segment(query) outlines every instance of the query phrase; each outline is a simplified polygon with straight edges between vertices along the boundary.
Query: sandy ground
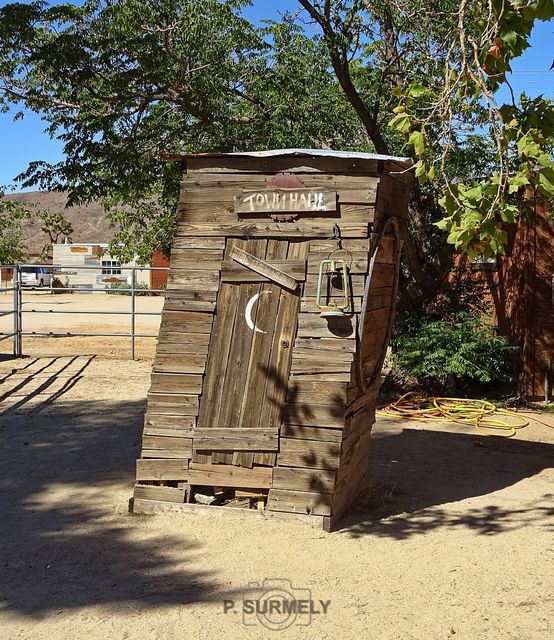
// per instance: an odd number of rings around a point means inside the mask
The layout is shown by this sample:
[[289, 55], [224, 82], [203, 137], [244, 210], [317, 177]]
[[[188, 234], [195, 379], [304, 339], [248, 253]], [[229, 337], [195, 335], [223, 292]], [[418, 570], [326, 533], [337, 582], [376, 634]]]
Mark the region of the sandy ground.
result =
[[[534, 415], [539, 420], [510, 440], [485, 438], [465, 427], [379, 420], [375, 428], [371, 460], [372, 482], [365, 497], [335, 533], [328, 534], [298, 524], [178, 515], [132, 516], [126, 512], [140, 440], [141, 422], [151, 362], [89, 356], [37, 357], [0, 361], [0, 639], [150, 639], [213, 638], [394, 639], [545, 639], [554, 637], [554, 416]], [[330, 601], [328, 611], [297, 619], [311, 624], [271, 632], [250, 615], [244, 625], [241, 602], [250, 596], [249, 585], [274, 579], [287, 580], [302, 598], [308, 589], [320, 612], [319, 600]], [[65, 348], [78, 355], [81, 344], [68, 338]], [[225, 614], [223, 600], [235, 601], [235, 608]]]

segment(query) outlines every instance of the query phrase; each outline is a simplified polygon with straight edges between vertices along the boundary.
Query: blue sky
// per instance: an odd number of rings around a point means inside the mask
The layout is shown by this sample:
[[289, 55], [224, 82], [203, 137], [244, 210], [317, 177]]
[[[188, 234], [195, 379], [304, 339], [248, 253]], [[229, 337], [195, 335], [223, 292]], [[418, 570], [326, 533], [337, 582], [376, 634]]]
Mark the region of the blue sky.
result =
[[[28, 113], [23, 120], [14, 122], [8, 114], [0, 114], [0, 186], [13, 184], [14, 177], [26, 169], [29, 163], [34, 160], [42, 160], [53, 163], [63, 159], [62, 145], [59, 141], [51, 139], [43, 132], [45, 125], [36, 114]], [[538, 23], [532, 35], [531, 46], [520, 59], [513, 62], [512, 85], [517, 96], [524, 91], [532, 97], [541, 93], [551, 97], [554, 95], [554, 71], [548, 72], [554, 56], [553, 37], [553, 23]], [[267, 0], [255, 0], [253, 5], [245, 10], [245, 16], [252, 20], [257, 21], [267, 18], [278, 18], [279, 14], [289, 9], [295, 9], [298, 5], [296, 0], [282, 0], [274, 3]], [[0, 0], [0, 7], [8, 3]], [[502, 98], [508, 99], [507, 95]]]

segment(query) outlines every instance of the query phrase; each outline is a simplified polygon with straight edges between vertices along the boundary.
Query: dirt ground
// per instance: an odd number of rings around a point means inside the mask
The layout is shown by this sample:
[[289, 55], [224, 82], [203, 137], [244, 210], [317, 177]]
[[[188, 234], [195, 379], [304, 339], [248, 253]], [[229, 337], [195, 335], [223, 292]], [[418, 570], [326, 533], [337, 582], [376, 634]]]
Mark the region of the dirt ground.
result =
[[[136, 363], [112, 353], [110, 360], [98, 342], [66, 339], [60, 356], [61, 340], [51, 340], [49, 358], [44, 345], [25, 360], [0, 360], [0, 638], [53, 640], [222, 638], [385, 639], [489, 639], [545, 640], [554, 636], [554, 414], [533, 414], [532, 425], [511, 439], [484, 438], [468, 427], [377, 420], [371, 455], [371, 481], [366, 494], [336, 532], [329, 534], [298, 524], [182, 515], [132, 516], [128, 512], [151, 363], [147, 358]], [[319, 611], [282, 631], [271, 631], [250, 615], [244, 624], [241, 602], [250, 596], [249, 583], [267, 584], [268, 580], [287, 580], [302, 598], [308, 589]], [[233, 601], [235, 607], [225, 614], [223, 601]], [[325, 615], [319, 601], [331, 601]]]

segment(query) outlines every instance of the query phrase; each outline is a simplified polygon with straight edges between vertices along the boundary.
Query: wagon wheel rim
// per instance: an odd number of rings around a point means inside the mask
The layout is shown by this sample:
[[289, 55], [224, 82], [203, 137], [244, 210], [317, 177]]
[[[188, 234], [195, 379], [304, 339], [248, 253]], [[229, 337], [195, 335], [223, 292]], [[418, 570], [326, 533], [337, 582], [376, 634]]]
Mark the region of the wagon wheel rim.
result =
[[[392, 330], [392, 323], [396, 309], [400, 270], [400, 255], [402, 247], [400, 227], [400, 223], [397, 217], [393, 216], [386, 220], [372, 244], [370, 251], [370, 260], [359, 319], [356, 333], [357, 351], [358, 355], [355, 368], [357, 381], [359, 387], [363, 393], [367, 392], [374, 384], [378, 375], [380, 374], [385, 357]], [[362, 343], [362, 337], [367, 309], [367, 304], [372, 284], [374, 267], [383, 238], [392, 230], [394, 235], [394, 274], [392, 288], [392, 297], [387, 320], [387, 326], [380, 353], [376, 360], [372, 373], [369, 377], [363, 372]]]

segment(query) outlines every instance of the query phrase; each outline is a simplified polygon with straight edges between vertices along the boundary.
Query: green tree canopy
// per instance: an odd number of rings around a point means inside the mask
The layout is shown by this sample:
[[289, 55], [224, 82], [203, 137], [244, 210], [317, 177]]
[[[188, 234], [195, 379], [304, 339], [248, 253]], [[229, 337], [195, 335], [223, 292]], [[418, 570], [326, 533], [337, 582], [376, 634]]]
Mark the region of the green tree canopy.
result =
[[442, 233], [433, 223], [447, 230], [450, 244], [470, 252], [503, 251], [505, 223], [515, 219], [521, 210], [514, 200], [518, 190], [531, 183], [545, 195], [552, 194], [551, 144], [553, 127], [552, 104], [538, 96], [498, 105], [495, 90], [505, 83], [510, 61], [526, 49], [533, 24], [554, 15], [554, 0], [298, 0], [299, 11], [285, 15], [280, 22], [255, 26], [242, 17], [243, 0], [89, 0], [79, 7], [69, 4], [50, 6], [44, 2], [6, 5], [0, 12], [0, 107], [7, 110], [16, 103], [43, 115], [50, 134], [64, 141], [65, 160], [54, 166], [35, 161], [22, 177], [26, 186], [70, 190], [70, 203], [103, 197], [121, 231], [116, 241], [121, 250], [148, 260], [153, 249], [169, 247], [180, 169], [162, 159], [165, 155], [193, 150], [232, 151], [274, 147], [329, 147], [414, 155], [421, 185], [414, 191], [406, 249], [407, 263], [418, 289], [425, 295], [435, 287], [450, 264]]

